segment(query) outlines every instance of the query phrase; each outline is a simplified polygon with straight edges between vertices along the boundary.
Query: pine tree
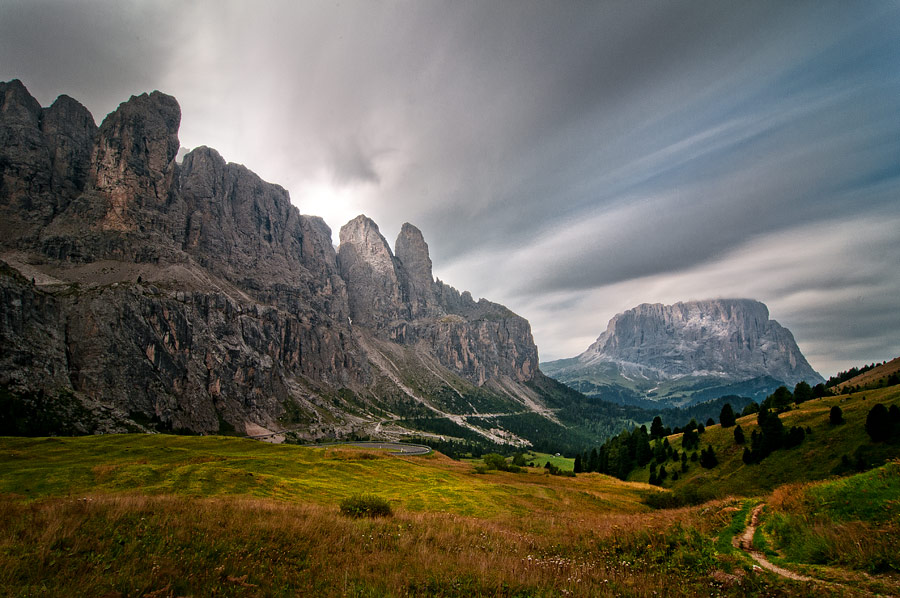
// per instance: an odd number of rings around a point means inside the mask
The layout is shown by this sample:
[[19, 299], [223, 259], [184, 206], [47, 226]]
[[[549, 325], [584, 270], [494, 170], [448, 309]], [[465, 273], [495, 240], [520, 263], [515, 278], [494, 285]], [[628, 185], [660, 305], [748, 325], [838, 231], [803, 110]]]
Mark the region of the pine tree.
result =
[[720, 412], [719, 419], [720, 423], [723, 428], [727, 428], [735, 425], [736, 421], [736, 417], [732, 407], [729, 403], [725, 403], [722, 408]]
[[835, 405], [830, 409], [829, 420], [830, 424], [834, 425], [838, 425], [844, 423], [842, 411], [840, 407]]
[[803, 428], [793, 425], [785, 436], [784, 441], [784, 447], [787, 448], [798, 446], [802, 443], [805, 437], [805, 432]]
[[745, 436], [743, 431], [740, 425], [736, 425], [734, 432], [734, 436], [735, 444], [739, 445], [743, 445], [745, 442]]
[[745, 447], [742, 457], [743, 462], [748, 465], [754, 463], [754, 457], [751, 449]]
[[886, 441], [891, 438], [892, 424], [888, 409], [882, 404], [878, 402], [869, 412], [866, 419], [865, 430], [874, 442], [881, 442]]
[[639, 467], [642, 467], [649, 463], [653, 456], [653, 453], [650, 444], [650, 440], [645, 426], [642, 426], [636, 430], [634, 436], [636, 436], [635, 447], [635, 461]]
[[591, 451], [588, 463], [588, 467], [587, 471], [591, 472], [595, 472], [606, 473], [606, 471], [602, 471], [600, 467], [598, 450], [594, 447]]
[[718, 464], [718, 460], [715, 454], [713, 447], [709, 444], [707, 448], [701, 451], [700, 461], [700, 465], [706, 469], [710, 469], [714, 467]]
[[574, 466], [573, 470], [575, 474], [582, 473], [581, 457], [580, 453], [575, 456]]
[[804, 381], [800, 381], [795, 386], [793, 394], [793, 399], [796, 404], [800, 404], [813, 398], [813, 391], [809, 384]]

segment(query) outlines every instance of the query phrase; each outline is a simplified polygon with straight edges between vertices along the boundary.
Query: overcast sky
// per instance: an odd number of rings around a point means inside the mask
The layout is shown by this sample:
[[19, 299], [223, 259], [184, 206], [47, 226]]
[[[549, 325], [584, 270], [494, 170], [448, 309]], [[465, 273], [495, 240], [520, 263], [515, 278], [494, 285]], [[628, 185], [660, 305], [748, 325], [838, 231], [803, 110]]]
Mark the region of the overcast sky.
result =
[[0, 0], [0, 80], [20, 79], [45, 107], [63, 92], [86, 104], [98, 121], [131, 95], [157, 89], [175, 96], [182, 106], [181, 145], [190, 148], [205, 144], [288, 189], [301, 212], [323, 216], [334, 231], [360, 212], [373, 218], [391, 243], [405, 221], [418, 225], [429, 243], [437, 277], [460, 289], [504, 304], [530, 320], [542, 360], [574, 356], [587, 348], [612, 316], [639, 303], [745, 296], [766, 302], [772, 317], [791, 330], [811, 364], [826, 377], [846, 368], [900, 356], [900, 3], [895, 1], [731, 2], [423, 0], [247, 1]]

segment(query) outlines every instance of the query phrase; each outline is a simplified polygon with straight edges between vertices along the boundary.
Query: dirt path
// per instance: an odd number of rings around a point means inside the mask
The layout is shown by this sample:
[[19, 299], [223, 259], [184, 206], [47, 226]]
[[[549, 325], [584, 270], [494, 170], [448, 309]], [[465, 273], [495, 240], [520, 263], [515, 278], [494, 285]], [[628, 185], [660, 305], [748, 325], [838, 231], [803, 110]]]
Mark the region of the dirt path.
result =
[[751, 521], [742, 533], [734, 537], [732, 541], [733, 546], [747, 553], [763, 568], [783, 577], [797, 581], [802, 581], [824, 583], [820, 580], [798, 574], [792, 571], [785, 569], [774, 564], [767, 560], [762, 553], [753, 549], [753, 538], [759, 525], [760, 514], [766, 503], [761, 503], [754, 508], [752, 512]]

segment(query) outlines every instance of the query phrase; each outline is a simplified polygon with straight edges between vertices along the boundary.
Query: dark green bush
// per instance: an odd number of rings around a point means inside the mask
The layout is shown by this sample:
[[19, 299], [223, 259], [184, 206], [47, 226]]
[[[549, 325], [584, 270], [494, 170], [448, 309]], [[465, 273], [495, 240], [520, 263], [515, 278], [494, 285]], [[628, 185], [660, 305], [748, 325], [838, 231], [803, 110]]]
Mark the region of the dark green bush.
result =
[[361, 517], [387, 517], [393, 515], [391, 507], [387, 500], [370, 494], [357, 494], [344, 499], [340, 504], [340, 513], [346, 516], [358, 518]]

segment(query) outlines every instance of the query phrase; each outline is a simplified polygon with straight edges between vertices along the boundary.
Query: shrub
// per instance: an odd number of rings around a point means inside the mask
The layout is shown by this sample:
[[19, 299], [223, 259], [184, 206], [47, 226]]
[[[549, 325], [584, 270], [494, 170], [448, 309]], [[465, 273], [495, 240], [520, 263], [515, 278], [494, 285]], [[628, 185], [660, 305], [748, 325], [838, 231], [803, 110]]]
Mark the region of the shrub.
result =
[[874, 442], [878, 442], [887, 441], [891, 435], [891, 423], [888, 410], [882, 403], [877, 403], [869, 412], [866, 419], [865, 430]]
[[340, 504], [340, 511], [343, 515], [356, 518], [363, 517], [387, 517], [393, 515], [391, 507], [387, 500], [370, 494], [357, 494], [344, 499]]
[[721, 409], [719, 418], [721, 426], [724, 428], [730, 427], [735, 425], [736, 416], [730, 403], [725, 403]]
[[843, 423], [843, 414], [841, 408], [836, 405], [831, 408], [829, 416], [829, 420], [832, 425], [838, 425]]
[[710, 469], [718, 465], [718, 460], [715, 454], [715, 452], [712, 446], [708, 445], [709, 446], [701, 451], [700, 461], [700, 465], [705, 468]]
[[805, 437], [805, 432], [803, 428], [797, 426], [793, 426], [784, 438], [784, 448], [790, 448], [801, 445]]

